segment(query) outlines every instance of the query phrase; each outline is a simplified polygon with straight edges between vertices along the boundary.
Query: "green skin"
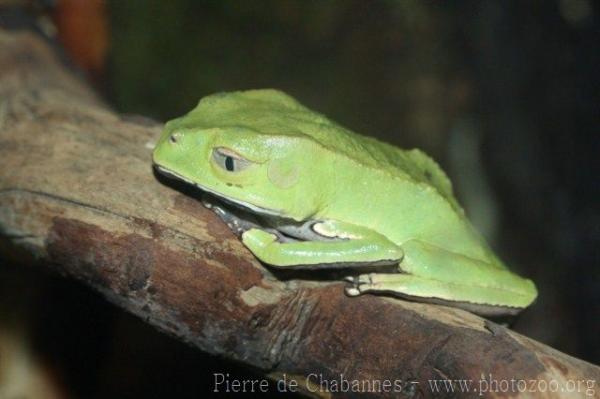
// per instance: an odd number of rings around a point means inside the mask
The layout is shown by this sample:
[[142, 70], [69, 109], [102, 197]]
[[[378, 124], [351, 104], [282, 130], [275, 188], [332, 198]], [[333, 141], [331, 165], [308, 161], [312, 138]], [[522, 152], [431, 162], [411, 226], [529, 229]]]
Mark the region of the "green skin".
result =
[[[270, 222], [274, 229], [258, 225], [243, 229], [242, 241], [263, 263], [282, 268], [322, 268], [346, 266], [373, 267], [374, 272], [351, 278], [353, 283], [346, 291], [350, 296], [368, 292], [389, 293], [422, 301], [442, 302], [487, 315], [514, 314], [531, 304], [538, 295], [534, 283], [510, 272], [494, 254], [468, 221], [453, 195], [450, 181], [435, 162], [419, 150], [407, 151], [352, 132], [300, 104], [288, 95], [276, 90], [254, 90], [211, 95], [202, 99], [196, 108], [183, 117], [168, 122], [153, 154], [153, 161], [159, 171], [197, 186]], [[398, 273], [378, 273], [375, 267], [384, 264], [398, 264]], [[282, 239], [285, 225], [294, 225], [296, 239]]]

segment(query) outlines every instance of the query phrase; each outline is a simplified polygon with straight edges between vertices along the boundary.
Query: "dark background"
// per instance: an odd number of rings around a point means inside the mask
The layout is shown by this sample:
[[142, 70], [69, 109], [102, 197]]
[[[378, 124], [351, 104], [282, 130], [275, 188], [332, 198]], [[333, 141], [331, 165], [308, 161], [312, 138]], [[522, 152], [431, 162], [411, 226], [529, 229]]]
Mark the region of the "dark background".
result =
[[[434, 157], [447, 171], [470, 218], [512, 269], [536, 281], [540, 298], [514, 325], [515, 330], [574, 356], [596, 363], [600, 363], [600, 276], [599, 267], [600, 225], [598, 163], [600, 151], [599, 95], [600, 43], [598, 4], [588, 0], [534, 1], [460, 1], [454, 2], [341, 0], [335, 1], [115, 1], [105, 2], [89, 1], [87, 8], [72, 1], [23, 2], [0, 9], [1, 24], [26, 26], [61, 44], [66, 62], [76, 65], [112, 106], [122, 113], [136, 113], [162, 121], [187, 113], [201, 97], [214, 92], [269, 87], [282, 89], [312, 108], [354, 130], [407, 148], [419, 147]], [[116, 309], [72, 282], [0, 262], [0, 326], [30, 326], [33, 347], [51, 368], [64, 391], [77, 397], [137, 397], [143, 395], [199, 397], [210, 393], [213, 372], [227, 372], [242, 379], [249, 371], [191, 350]]]

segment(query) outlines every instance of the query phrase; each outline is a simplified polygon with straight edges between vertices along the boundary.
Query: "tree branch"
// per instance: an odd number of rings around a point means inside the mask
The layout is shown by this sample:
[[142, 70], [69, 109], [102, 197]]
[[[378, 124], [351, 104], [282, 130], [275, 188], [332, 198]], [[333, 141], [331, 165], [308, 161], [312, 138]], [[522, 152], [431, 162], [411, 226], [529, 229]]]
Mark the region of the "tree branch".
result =
[[[305, 390], [319, 390], [320, 377], [327, 380], [370, 381], [414, 381], [403, 389], [406, 395], [433, 396], [428, 379], [480, 379], [482, 375], [499, 380], [554, 380], [563, 385], [568, 380], [598, 380], [599, 368], [556, 351], [541, 344], [461, 310], [368, 295], [355, 298], [345, 297], [342, 283], [277, 278], [260, 264], [214, 214], [204, 208], [197, 200], [159, 182], [152, 172], [150, 154], [161, 127], [157, 123], [136, 121], [116, 114], [101, 102], [90, 89], [65, 68], [44, 42], [29, 33], [0, 32], [0, 249], [3, 255], [60, 271], [101, 292], [110, 301], [197, 348], [262, 369], [270, 378], [295, 378]], [[533, 392], [526, 395], [548, 397], [548, 392]], [[374, 396], [399, 396], [393, 391]], [[330, 393], [334, 396], [349, 397], [350, 393]], [[328, 396], [323, 391], [314, 396]]]

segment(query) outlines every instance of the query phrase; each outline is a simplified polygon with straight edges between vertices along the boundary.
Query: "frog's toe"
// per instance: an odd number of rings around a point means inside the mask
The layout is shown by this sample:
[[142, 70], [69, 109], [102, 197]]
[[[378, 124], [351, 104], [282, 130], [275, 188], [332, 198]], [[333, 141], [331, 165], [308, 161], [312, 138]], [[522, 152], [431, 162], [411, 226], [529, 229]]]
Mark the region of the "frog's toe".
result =
[[361, 294], [360, 290], [354, 287], [355, 286], [345, 287], [345, 294], [348, 296], [353, 297], [358, 296]]
[[347, 276], [342, 279], [352, 284], [348, 286], [344, 289], [346, 295], [352, 297], [354, 297], [360, 295], [361, 293], [357, 286], [358, 280], [358, 276]]
[[365, 274], [357, 276], [348, 276], [343, 279], [353, 284], [345, 288], [346, 295], [351, 296], [357, 296], [362, 294], [370, 289], [372, 285], [372, 281], [371, 274]]
[[346, 295], [352, 297], [360, 295], [360, 291], [356, 288], [356, 276], [347, 276], [342, 279], [345, 281], [351, 283], [351, 285], [347, 286], [346, 286], [344, 290]]

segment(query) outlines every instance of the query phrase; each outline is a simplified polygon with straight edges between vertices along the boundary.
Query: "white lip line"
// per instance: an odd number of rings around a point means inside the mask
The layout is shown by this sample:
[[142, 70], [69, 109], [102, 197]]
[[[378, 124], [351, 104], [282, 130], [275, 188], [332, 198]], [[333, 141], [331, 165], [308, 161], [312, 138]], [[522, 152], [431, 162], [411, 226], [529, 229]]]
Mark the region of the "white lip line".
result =
[[256, 206], [252, 204], [248, 203], [235, 199], [225, 197], [221, 194], [204, 186], [190, 180], [156, 163], [155, 166], [162, 174], [176, 178], [201, 189], [214, 195], [217, 197], [236, 204], [247, 208], [254, 212], [261, 214], [264, 214], [281, 217], [283, 214], [279, 212], [272, 210]]

